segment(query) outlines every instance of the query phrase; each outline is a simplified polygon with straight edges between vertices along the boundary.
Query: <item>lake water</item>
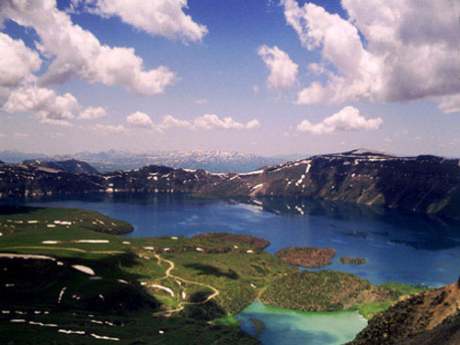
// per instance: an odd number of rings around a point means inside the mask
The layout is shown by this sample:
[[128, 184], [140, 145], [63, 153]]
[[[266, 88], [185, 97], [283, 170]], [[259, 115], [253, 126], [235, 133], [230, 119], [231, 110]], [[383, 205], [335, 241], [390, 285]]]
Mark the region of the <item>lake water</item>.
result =
[[[353, 340], [357, 333], [367, 325], [367, 322], [356, 312], [312, 313], [300, 312], [266, 306], [256, 301], [243, 311], [238, 317], [241, 322], [242, 329], [248, 333], [259, 338], [263, 344], [268, 345], [290, 344], [291, 345], [301, 344], [316, 345], [340, 345]], [[257, 320], [258, 326], [255, 325], [254, 320]]]
[[[288, 246], [314, 246], [333, 247], [338, 251], [334, 264], [326, 268], [354, 273], [374, 283], [381, 283], [390, 281], [437, 286], [455, 281], [460, 273], [460, 224], [448, 224], [436, 219], [345, 205], [324, 204], [302, 200], [265, 200], [263, 205], [250, 205], [240, 202], [197, 199], [181, 196], [162, 195], [146, 197], [138, 196], [100, 196], [83, 200], [57, 200], [29, 203], [37, 206], [72, 207], [96, 210], [113, 217], [125, 220], [134, 225], [135, 231], [128, 236], [138, 237], [179, 235], [190, 236], [201, 232], [222, 231], [249, 234], [272, 241], [268, 251], [273, 252]], [[360, 266], [342, 265], [339, 261], [340, 256], [358, 256], [365, 257], [369, 263]]]
[[[270, 199], [248, 204], [240, 202], [197, 199], [184, 196], [161, 195], [153, 196], [109, 196], [105, 195], [81, 200], [57, 200], [29, 203], [36, 206], [72, 207], [90, 209], [127, 221], [134, 225], [135, 231], [129, 235], [135, 237], [180, 235], [189, 236], [202, 232], [220, 231], [250, 234], [271, 241], [268, 251], [273, 252], [288, 246], [313, 246], [334, 247], [337, 251], [336, 260], [327, 269], [341, 270], [353, 273], [374, 283], [380, 283], [392, 281], [437, 286], [455, 281], [460, 273], [460, 228], [458, 224], [449, 224], [438, 219], [381, 210], [300, 200], [288, 200]], [[255, 302], [239, 315], [244, 330], [255, 332], [250, 319], [258, 319], [265, 325], [258, 336], [264, 345], [291, 345], [295, 344], [328, 345], [340, 344], [353, 338], [367, 323], [356, 313], [302, 313], [266, 307]], [[359, 266], [343, 265], [338, 261], [341, 256], [364, 256], [369, 263]]]

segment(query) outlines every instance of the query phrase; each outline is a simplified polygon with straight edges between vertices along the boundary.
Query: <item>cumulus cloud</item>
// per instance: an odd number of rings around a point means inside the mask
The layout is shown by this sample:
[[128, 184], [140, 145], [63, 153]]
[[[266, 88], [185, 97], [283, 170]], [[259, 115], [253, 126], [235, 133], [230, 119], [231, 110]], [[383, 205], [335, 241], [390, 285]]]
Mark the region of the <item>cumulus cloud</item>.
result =
[[103, 44], [90, 32], [73, 23], [69, 15], [58, 9], [55, 0], [5, 0], [0, 3], [0, 23], [7, 19], [11, 19], [21, 26], [34, 28], [41, 41], [36, 43], [37, 49], [44, 55], [50, 58], [51, 62], [45, 74], [41, 79], [41, 83], [49, 83], [64, 82], [73, 76], [77, 76], [91, 83], [101, 83], [108, 86], [119, 85], [140, 94], [151, 95], [162, 93], [166, 87], [174, 83], [176, 78], [174, 72], [164, 66], [160, 66], [154, 69], [146, 70], [142, 59], [136, 55], [133, 48], [119, 47], [110, 47]]
[[10, 36], [0, 32], [0, 51], [2, 52], [0, 55], [0, 87], [14, 87], [24, 82], [30, 81], [33, 77], [33, 73], [39, 69], [41, 65], [41, 61], [37, 53], [25, 46], [24, 41], [12, 39]]
[[160, 125], [159, 126], [160, 130], [171, 128], [192, 128], [192, 124], [189, 121], [178, 119], [171, 115], [167, 115], [162, 118]]
[[224, 117], [222, 118], [215, 114], [205, 114], [193, 120], [193, 127], [199, 129], [211, 130], [212, 129], [251, 129], [257, 128], [261, 125], [258, 120], [252, 120], [246, 123], [239, 122], [230, 117]]
[[154, 124], [150, 116], [142, 112], [136, 112], [127, 116], [127, 120], [126, 118], [127, 123], [135, 127], [142, 128], [153, 128]]
[[40, 87], [30, 84], [11, 89], [5, 102], [1, 109], [9, 113], [17, 113], [28, 112], [34, 114], [40, 122], [49, 124], [65, 126], [72, 126], [71, 121], [77, 118], [82, 119], [94, 119], [102, 117], [106, 115], [106, 110], [102, 107], [88, 107], [83, 110], [77, 99], [71, 93], [65, 93], [61, 95], [57, 94], [54, 90], [48, 88]]
[[409, 0], [378, 0], [373, 2], [358, 0], [342, 0], [342, 5], [349, 15], [349, 20], [345, 20], [338, 15], [330, 13], [320, 6], [308, 2], [301, 7], [296, 0], [283, 0], [285, 18], [287, 22], [296, 32], [302, 44], [309, 50], [317, 50], [321, 51], [322, 65], [331, 66], [324, 71], [325, 82], [315, 81], [298, 94], [298, 104], [308, 104], [326, 102], [341, 103], [358, 99], [385, 101], [400, 101], [460, 94], [460, 78], [452, 77], [460, 75], [460, 61], [458, 54], [460, 47], [460, 35], [458, 35], [458, 11], [455, 11], [454, 2], [447, 0], [418, 2]]
[[195, 130], [200, 130], [198, 129], [206, 130], [219, 129], [248, 130], [255, 129], [260, 127], [260, 123], [258, 120], [254, 119], [247, 122], [239, 122], [230, 117], [220, 117], [215, 114], [205, 114], [195, 118], [190, 121], [179, 119], [171, 115], [166, 115], [157, 123], [154, 122], [149, 115], [141, 112], [136, 112], [127, 116], [127, 123], [134, 127], [152, 129], [161, 131], [173, 128], [179, 128]]
[[457, 95], [445, 96], [440, 98], [439, 101], [439, 106], [440, 110], [446, 113], [453, 113], [460, 112], [460, 94], [455, 94]]
[[14, 89], [10, 94], [2, 109], [10, 113], [23, 112], [34, 112], [41, 122], [52, 124], [70, 126], [69, 120], [73, 119], [78, 115], [80, 107], [78, 102], [72, 94], [66, 93], [62, 95], [58, 95], [55, 91], [50, 89], [30, 86]]
[[106, 109], [102, 107], [88, 107], [81, 112], [79, 116], [80, 119], [90, 120], [104, 117], [108, 114], [107, 113]]
[[184, 11], [187, 7], [187, 0], [157, 0], [153, 1], [137, 0], [86, 0], [86, 5], [89, 5], [92, 12], [106, 17], [117, 16], [124, 22], [148, 33], [152, 35], [157, 35], [173, 39], [179, 39], [192, 42], [201, 41], [208, 31], [206, 26], [195, 22], [190, 15], [187, 15]]
[[258, 53], [269, 70], [269, 74], [267, 82], [268, 86], [275, 89], [278, 88], [288, 88], [294, 85], [297, 79], [298, 71], [298, 65], [291, 60], [288, 54], [276, 46], [272, 47], [268, 47], [267, 45], [264, 45], [259, 48]]
[[314, 124], [307, 120], [304, 120], [297, 125], [297, 130], [303, 132], [319, 135], [324, 134], [329, 134], [338, 131], [372, 130], [378, 130], [384, 121], [380, 117], [368, 119], [362, 115], [358, 109], [348, 105], [338, 112], [326, 118], [321, 122]]

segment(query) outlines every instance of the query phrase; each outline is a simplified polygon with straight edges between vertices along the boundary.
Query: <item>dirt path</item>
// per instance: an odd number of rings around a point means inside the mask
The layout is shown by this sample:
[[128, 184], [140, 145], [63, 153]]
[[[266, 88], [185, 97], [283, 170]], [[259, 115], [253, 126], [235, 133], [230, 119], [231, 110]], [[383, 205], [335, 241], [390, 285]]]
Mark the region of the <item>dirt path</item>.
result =
[[204, 300], [199, 302], [191, 302], [181, 301], [178, 308], [172, 309], [162, 312], [155, 313], [154, 315], [165, 315], [169, 316], [174, 313], [178, 312], [184, 309], [186, 305], [200, 305], [208, 303], [211, 300], [217, 297], [221, 293], [218, 289], [210, 285], [203, 283], [195, 281], [188, 280], [179, 276], [175, 275], [171, 273], [175, 268], [175, 264], [173, 261], [162, 258], [159, 254], [155, 254], [155, 258], [156, 258], [159, 265], [163, 262], [169, 265], [165, 272], [165, 276], [159, 279], [161, 280], [164, 279], [171, 278], [184, 283], [201, 286], [209, 289], [214, 292]]

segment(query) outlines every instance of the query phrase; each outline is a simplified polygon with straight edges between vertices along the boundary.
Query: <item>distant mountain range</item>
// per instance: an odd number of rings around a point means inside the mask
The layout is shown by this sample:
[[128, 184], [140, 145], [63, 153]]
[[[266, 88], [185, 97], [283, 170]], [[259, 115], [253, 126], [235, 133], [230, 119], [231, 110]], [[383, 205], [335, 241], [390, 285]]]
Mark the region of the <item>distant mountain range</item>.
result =
[[291, 155], [266, 157], [258, 155], [224, 151], [166, 151], [147, 153], [133, 153], [121, 151], [110, 150], [108, 151], [94, 153], [90, 152], [84, 152], [68, 155], [60, 155], [50, 156], [42, 154], [16, 152], [14, 151], [0, 151], [0, 160], [9, 163], [19, 163], [32, 160], [49, 161], [78, 160], [86, 162], [102, 173], [119, 170], [130, 170], [140, 168], [149, 165], [156, 165], [169, 166], [174, 168], [197, 169], [201, 169], [213, 172], [245, 172], [291, 160], [300, 158], [300, 155]]
[[[349, 152], [313, 156], [309, 158], [271, 166], [248, 172], [214, 173], [200, 169], [190, 169], [151, 165], [127, 171], [100, 173], [84, 162], [72, 160], [61, 162], [30, 161], [19, 164], [0, 164], [0, 198], [11, 198], [36, 197], [54, 195], [73, 195], [86, 193], [188, 193], [199, 196], [229, 198], [239, 197], [248, 198], [255, 203], [261, 203], [260, 199], [271, 197], [296, 197], [383, 207], [460, 219], [460, 160], [425, 155], [413, 157], [399, 157], [363, 150], [354, 150]], [[295, 210], [302, 215], [304, 211], [301, 207]]]

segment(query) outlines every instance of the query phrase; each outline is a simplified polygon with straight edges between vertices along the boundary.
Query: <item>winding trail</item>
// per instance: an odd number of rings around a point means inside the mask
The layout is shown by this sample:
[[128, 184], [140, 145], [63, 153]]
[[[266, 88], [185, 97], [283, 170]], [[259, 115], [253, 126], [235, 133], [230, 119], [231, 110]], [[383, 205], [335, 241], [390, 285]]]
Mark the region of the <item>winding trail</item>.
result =
[[165, 311], [154, 313], [155, 316], [170, 316], [174, 313], [182, 311], [186, 305], [202, 305], [207, 303], [211, 300], [216, 298], [220, 293], [218, 289], [208, 284], [203, 283], [195, 281], [188, 280], [178, 276], [171, 273], [175, 268], [175, 264], [173, 261], [162, 258], [159, 254], [155, 254], [155, 258], [156, 258], [159, 265], [163, 262], [169, 265], [165, 272], [165, 276], [159, 279], [160, 280], [171, 278], [177, 281], [183, 282], [188, 284], [201, 286], [209, 289], [213, 291], [212, 295], [207, 296], [207, 298], [202, 301], [196, 302], [191, 302], [181, 301], [177, 308]]

